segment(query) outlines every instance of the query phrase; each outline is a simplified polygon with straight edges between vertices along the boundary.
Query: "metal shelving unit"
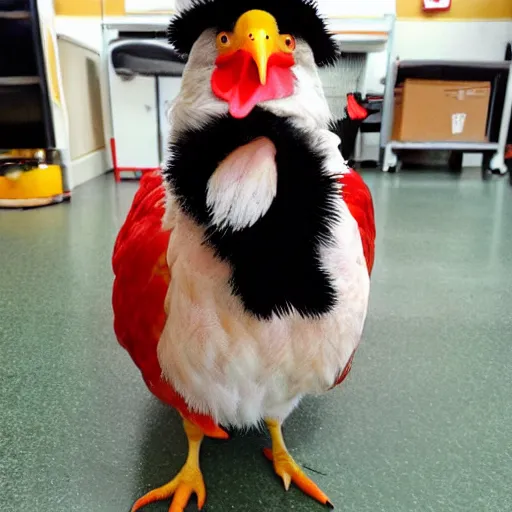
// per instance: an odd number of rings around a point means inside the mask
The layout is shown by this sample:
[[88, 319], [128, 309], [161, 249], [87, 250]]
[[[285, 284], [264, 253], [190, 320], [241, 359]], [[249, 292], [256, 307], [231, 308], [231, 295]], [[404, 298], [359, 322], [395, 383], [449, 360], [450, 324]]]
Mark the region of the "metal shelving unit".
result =
[[48, 19], [49, 13], [53, 15], [53, 4], [48, 0], [0, 0], [0, 207], [14, 208], [47, 205], [63, 200], [68, 189], [62, 155], [57, 143], [57, 132], [55, 120], [55, 100], [51, 89], [56, 90], [51, 74], [58, 61], [54, 46], [48, 54], [48, 45], [52, 34]]
[[[493, 171], [503, 174], [507, 173], [507, 166], [505, 162], [505, 152], [512, 111], [512, 62], [506, 61], [478, 62], [466, 61], [420, 60], [403, 61], [397, 60], [390, 63], [387, 76], [383, 110], [381, 137], [380, 145], [383, 152], [382, 171], [387, 172], [394, 172], [400, 166], [396, 150], [445, 150], [457, 152], [490, 152], [494, 154], [489, 162], [489, 168]], [[421, 70], [430, 71], [427, 78], [454, 80], [488, 80], [492, 82], [499, 75], [507, 75], [503, 101], [498, 101], [497, 93], [498, 87], [494, 82], [491, 99], [490, 112], [488, 123], [488, 131], [491, 136], [490, 142], [470, 142], [450, 141], [428, 142], [410, 142], [396, 141], [391, 139], [394, 110], [394, 92], [396, 85], [408, 77], [416, 77]], [[497, 118], [499, 122], [498, 133], [493, 135], [493, 125]]]
[[0, 19], [20, 20], [21, 19], [30, 19], [31, 14], [30, 11], [26, 10], [12, 10], [10, 11], [0, 11]]
[[[36, 0], [12, 0], [4, 4], [0, 3], [0, 38], [2, 49], [0, 60], [0, 142], [0, 149], [41, 148], [54, 149], [55, 143], [52, 114], [48, 96], [48, 88], [37, 5]], [[31, 105], [31, 110], [25, 107]]]
[[36, 85], [40, 84], [41, 80], [40, 76], [13, 76], [11, 77], [0, 77], [0, 86], [15, 86], [32, 85]]

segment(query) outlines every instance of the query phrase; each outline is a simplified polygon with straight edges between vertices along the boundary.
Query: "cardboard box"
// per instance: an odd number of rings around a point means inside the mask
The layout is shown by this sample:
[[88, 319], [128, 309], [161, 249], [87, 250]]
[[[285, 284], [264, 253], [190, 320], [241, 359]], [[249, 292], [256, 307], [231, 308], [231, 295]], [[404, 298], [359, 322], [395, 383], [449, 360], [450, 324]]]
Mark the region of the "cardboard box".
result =
[[393, 140], [404, 141], [446, 141], [487, 142], [486, 131], [491, 88], [491, 82], [446, 81], [413, 79], [407, 79], [402, 86], [395, 90], [395, 105], [393, 129], [392, 136]]

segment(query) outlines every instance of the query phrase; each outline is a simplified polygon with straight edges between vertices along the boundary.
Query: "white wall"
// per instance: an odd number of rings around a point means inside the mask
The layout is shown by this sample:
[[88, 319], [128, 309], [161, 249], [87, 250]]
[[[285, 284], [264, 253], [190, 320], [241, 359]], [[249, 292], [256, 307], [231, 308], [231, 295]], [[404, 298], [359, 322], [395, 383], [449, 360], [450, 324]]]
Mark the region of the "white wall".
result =
[[77, 44], [76, 39], [70, 39], [61, 35], [58, 41], [63, 89], [68, 113], [70, 169], [73, 186], [77, 186], [86, 181], [102, 174], [108, 169], [105, 159], [105, 142], [100, 91], [100, 52], [94, 51], [82, 44]]
[[79, 44], [96, 52], [101, 52], [103, 44], [102, 35], [101, 17], [97, 16], [63, 16], [59, 15], [55, 17], [55, 28], [58, 35], [66, 37], [68, 39], [76, 41]]
[[512, 20], [508, 21], [445, 21], [397, 20], [396, 25], [394, 54], [403, 59], [449, 59], [472, 60], [503, 60], [505, 52], [506, 43], [512, 41]]

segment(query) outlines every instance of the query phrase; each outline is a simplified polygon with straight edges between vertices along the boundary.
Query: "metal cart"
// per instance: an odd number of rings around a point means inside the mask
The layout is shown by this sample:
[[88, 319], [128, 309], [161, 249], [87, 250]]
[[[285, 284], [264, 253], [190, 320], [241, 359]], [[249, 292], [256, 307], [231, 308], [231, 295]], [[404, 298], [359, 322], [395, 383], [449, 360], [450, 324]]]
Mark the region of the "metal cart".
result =
[[[398, 60], [391, 62], [386, 81], [380, 146], [383, 153], [382, 171], [387, 172], [395, 172], [399, 166], [399, 160], [396, 151], [405, 150], [446, 150], [454, 152], [453, 167], [459, 167], [462, 162], [462, 154], [466, 152], [480, 152], [484, 154], [484, 162], [483, 173], [485, 178], [488, 170], [502, 174], [506, 173], [505, 153], [512, 110], [512, 62], [503, 61], [489, 62], [477, 62], [434, 60], [412, 60], [402, 61]], [[395, 86], [410, 77], [415, 77], [452, 80], [491, 80], [493, 90], [491, 98], [490, 113], [488, 124], [489, 142], [468, 142], [450, 141], [428, 142], [408, 142], [392, 140], [392, 131], [394, 108], [394, 94]]]

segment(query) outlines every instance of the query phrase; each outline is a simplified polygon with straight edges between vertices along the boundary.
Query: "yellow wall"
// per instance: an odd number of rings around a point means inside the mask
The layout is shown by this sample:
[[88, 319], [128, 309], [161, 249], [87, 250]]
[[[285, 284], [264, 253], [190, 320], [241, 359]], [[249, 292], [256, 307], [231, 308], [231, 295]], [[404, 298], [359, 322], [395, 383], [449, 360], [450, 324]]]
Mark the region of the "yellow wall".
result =
[[427, 15], [422, 11], [422, 0], [397, 0], [397, 14], [398, 18], [420, 18], [439, 21], [445, 20], [468, 19], [477, 19], [481, 20], [492, 19], [512, 19], [512, 0], [452, 0], [452, 5], [451, 10], [447, 12], [431, 13]]
[[124, 15], [125, 11], [124, 6], [124, 0], [54, 0], [55, 10], [57, 15], [72, 16], [101, 16], [102, 12], [102, 1], [104, 1], [106, 15], [115, 16]]
[[[432, 14], [426, 16], [421, 9], [422, 0], [397, 0], [397, 13], [399, 18], [420, 18], [436, 20], [471, 19], [512, 19], [512, 0], [452, 0], [452, 7], [449, 12]], [[101, 0], [54, 0], [57, 15], [80, 16], [90, 16], [101, 15]], [[124, 0], [105, 0], [105, 15], [117, 16], [125, 14]]]
[[124, 15], [125, 13], [125, 4], [124, 0], [104, 0], [105, 4], [105, 15], [115, 16]]
[[102, 12], [101, 0], [54, 0], [55, 11], [57, 15], [74, 16], [101, 16]]

